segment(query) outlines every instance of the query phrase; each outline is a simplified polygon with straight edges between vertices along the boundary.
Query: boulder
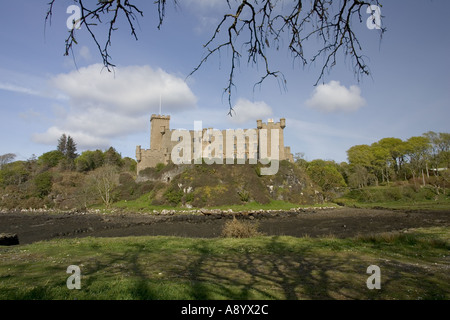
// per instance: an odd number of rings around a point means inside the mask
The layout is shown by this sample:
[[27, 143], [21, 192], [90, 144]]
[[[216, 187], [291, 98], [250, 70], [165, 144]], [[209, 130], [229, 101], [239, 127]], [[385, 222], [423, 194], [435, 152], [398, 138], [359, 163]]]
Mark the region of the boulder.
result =
[[17, 234], [7, 233], [1, 233], [0, 236], [0, 245], [8, 246], [13, 245], [18, 245], [19, 243], [18, 235]]

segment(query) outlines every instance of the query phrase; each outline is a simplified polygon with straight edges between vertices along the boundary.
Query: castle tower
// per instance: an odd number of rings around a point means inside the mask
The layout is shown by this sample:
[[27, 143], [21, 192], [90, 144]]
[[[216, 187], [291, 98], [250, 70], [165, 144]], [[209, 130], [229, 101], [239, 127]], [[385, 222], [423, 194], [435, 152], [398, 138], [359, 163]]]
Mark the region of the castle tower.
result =
[[158, 115], [153, 114], [150, 120], [151, 126], [150, 145], [150, 149], [154, 150], [158, 150], [162, 149], [163, 145], [162, 141], [164, 134], [170, 130], [169, 126], [170, 120], [170, 116]]
[[279, 131], [279, 159], [282, 160], [286, 159], [286, 156], [284, 144], [284, 129], [286, 125], [285, 120], [285, 118], [281, 118], [279, 122], [275, 123], [272, 119], [268, 119], [268, 123], [263, 123], [262, 120], [257, 120], [257, 124], [258, 136], [259, 138], [259, 130], [262, 129], [267, 129], [268, 137], [267, 136], [268, 142], [267, 140], [268, 149], [271, 150], [271, 130], [274, 129], [278, 129]]

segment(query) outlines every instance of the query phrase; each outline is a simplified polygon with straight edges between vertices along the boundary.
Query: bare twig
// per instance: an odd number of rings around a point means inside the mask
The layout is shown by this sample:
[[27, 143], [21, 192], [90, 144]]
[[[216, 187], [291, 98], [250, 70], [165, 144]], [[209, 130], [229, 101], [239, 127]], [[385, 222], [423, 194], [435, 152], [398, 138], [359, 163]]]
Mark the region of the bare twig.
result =
[[[378, 0], [361, 1], [357, 0], [341, 0], [332, 4], [332, 0], [312, 0], [306, 8], [302, 0], [284, 2], [280, 0], [227, 0], [228, 10], [204, 45], [205, 54], [198, 64], [188, 76], [194, 75], [210, 58], [224, 49], [231, 50], [229, 76], [223, 92], [227, 97], [229, 108], [228, 114], [232, 116], [232, 91], [234, 87], [235, 71], [243, 54], [236, 48], [245, 48], [248, 65], [257, 65], [259, 61], [263, 62], [264, 72], [254, 86], [261, 85], [268, 77], [274, 77], [285, 89], [286, 80], [282, 72], [270, 67], [267, 51], [271, 49], [280, 50], [283, 46], [283, 40], [288, 39], [286, 47], [292, 55], [294, 61], [299, 59], [304, 66], [310, 63], [314, 63], [320, 58], [324, 59], [315, 86], [336, 65], [339, 54], [351, 57], [354, 71], [358, 81], [361, 75], [369, 75], [370, 71], [362, 51], [362, 46], [352, 26], [352, 20], [356, 17], [362, 22], [362, 10], [373, 4], [381, 6]], [[81, 6], [81, 17], [80, 24], [85, 26], [95, 43], [100, 53], [105, 67], [110, 71], [110, 67], [114, 67], [108, 50], [112, 44], [112, 35], [119, 16], [124, 14], [133, 37], [138, 40], [134, 24], [138, 16], [143, 16], [143, 12], [129, 0], [103, 0], [98, 2], [93, 9], [89, 9], [82, 0], [73, 0]], [[99, 42], [93, 26], [102, 23], [103, 17], [109, 26], [106, 41], [103, 46]], [[321, 42], [319, 49], [309, 57], [304, 53], [304, 43], [314, 36]], [[159, 16], [158, 30], [165, 19], [167, 0], [155, 0]], [[71, 29], [67, 38], [65, 54], [66, 56], [76, 43], [75, 29]], [[54, 0], [50, 0], [45, 21], [51, 23]], [[382, 28], [380, 36], [386, 31]], [[176, 6], [178, 0], [172, 0]]]

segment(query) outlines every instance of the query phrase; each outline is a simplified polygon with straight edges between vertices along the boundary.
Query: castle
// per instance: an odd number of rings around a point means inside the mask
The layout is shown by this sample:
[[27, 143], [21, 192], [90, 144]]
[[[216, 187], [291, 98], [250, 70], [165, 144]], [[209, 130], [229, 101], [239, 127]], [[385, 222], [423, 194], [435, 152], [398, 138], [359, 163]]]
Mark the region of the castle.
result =
[[[189, 146], [192, 145], [188, 159], [193, 159], [200, 154], [200, 158], [206, 152], [207, 155], [223, 159], [228, 155], [232, 155], [232, 161], [236, 160], [239, 163], [247, 163], [247, 159], [261, 159], [260, 148], [260, 137], [263, 132], [267, 137], [271, 137], [273, 129], [277, 129], [278, 143], [278, 159], [294, 162], [290, 147], [284, 147], [284, 136], [283, 131], [286, 125], [284, 117], [278, 122], [274, 123], [270, 118], [267, 123], [263, 123], [262, 120], [257, 120], [257, 128], [245, 130], [246, 134], [243, 139], [239, 142], [239, 130], [223, 130], [220, 132], [223, 137], [232, 137], [231, 143], [220, 144], [220, 148], [215, 148], [212, 155], [208, 150], [213, 142], [211, 138], [212, 128], [202, 128], [201, 131], [191, 130], [187, 133], [190, 137]], [[180, 144], [181, 138], [173, 139], [172, 135], [178, 133], [170, 129], [170, 116], [166, 115], [158, 115], [152, 114], [150, 121], [151, 125], [150, 136], [150, 149], [142, 149], [140, 145], [136, 147], [137, 173], [149, 167], [154, 167], [159, 163], [167, 164], [171, 161], [176, 163], [180, 163], [179, 158], [175, 159], [171, 159], [173, 150]], [[273, 134], [274, 138], [266, 139], [267, 143], [267, 150], [272, 150], [272, 143], [277, 136]]]

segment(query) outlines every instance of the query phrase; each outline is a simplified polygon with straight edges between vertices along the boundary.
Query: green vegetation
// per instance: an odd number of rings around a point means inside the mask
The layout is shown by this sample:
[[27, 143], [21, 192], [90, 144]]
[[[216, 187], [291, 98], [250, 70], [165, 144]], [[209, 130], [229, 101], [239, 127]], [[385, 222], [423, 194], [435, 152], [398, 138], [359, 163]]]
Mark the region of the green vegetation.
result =
[[445, 193], [434, 187], [431, 186], [419, 187], [406, 183], [388, 186], [368, 187], [358, 189], [351, 190], [339, 198], [334, 199], [334, 202], [341, 205], [366, 208], [377, 208], [400, 209], [409, 210], [413, 209], [432, 210], [450, 210], [450, 190], [446, 189]]
[[[407, 233], [393, 233], [377, 235], [369, 235], [346, 239], [327, 238], [259, 237], [240, 239], [224, 238], [200, 239], [165, 237], [90, 238], [55, 240], [27, 245], [0, 248], [0, 299], [333, 299], [450, 299], [450, 278], [448, 272], [448, 260], [450, 245], [450, 232], [448, 228], [416, 229]], [[66, 270], [69, 265], [78, 265], [81, 270], [81, 290], [68, 290], [66, 286], [67, 275]], [[381, 269], [381, 290], [369, 290], [366, 286], [367, 275], [366, 270], [369, 265], [378, 265]]]
[[106, 150], [85, 151], [80, 154], [76, 154], [76, 143], [70, 136], [62, 135], [55, 150], [47, 152], [38, 157], [34, 156], [26, 161], [14, 161], [15, 154], [0, 155], [0, 207], [9, 209], [26, 208], [84, 209], [90, 207], [115, 207], [133, 210], [161, 210], [167, 208], [177, 209], [206, 207], [211, 208], [250, 210], [255, 209], [287, 209], [305, 205], [309, 206], [333, 202], [344, 205], [367, 207], [450, 209], [449, 199], [450, 173], [450, 134], [429, 132], [417, 137], [412, 137], [404, 141], [397, 138], [384, 138], [369, 145], [353, 145], [347, 152], [349, 162], [336, 163], [335, 161], [318, 159], [306, 161], [303, 154], [297, 152], [295, 164], [281, 160], [278, 173], [272, 176], [261, 175], [261, 164], [249, 165], [178, 165], [158, 163], [155, 168], [148, 168], [136, 174], [136, 161], [130, 158], [123, 158], [112, 146]]
[[[36, 159], [35, 155], [26, 161], [13, 161], [16, 155], [8, 154], [0, 156], [0, 207], [9, 209], [24, 208], [46, 208], [67, 209], [84, 208], [102, 203], [105, 207], [109, 207], [113, 202], [118, 201], [121, 194], [125, 190], [119, 190], [119, 177], [122, 172], [132, 177], [135, 172], [136, 162], [129, 158], [124, 158], [112, 147], [104, 151], [97, 150], [93, 151], [84, 151], [80, 156], [76, 152], [76, 144], [72, 137], [63, 134], [58, 141], [57, 149], [43, 154]], [[146, 190], [144, 186], [136, 189], [142, 192]]]

